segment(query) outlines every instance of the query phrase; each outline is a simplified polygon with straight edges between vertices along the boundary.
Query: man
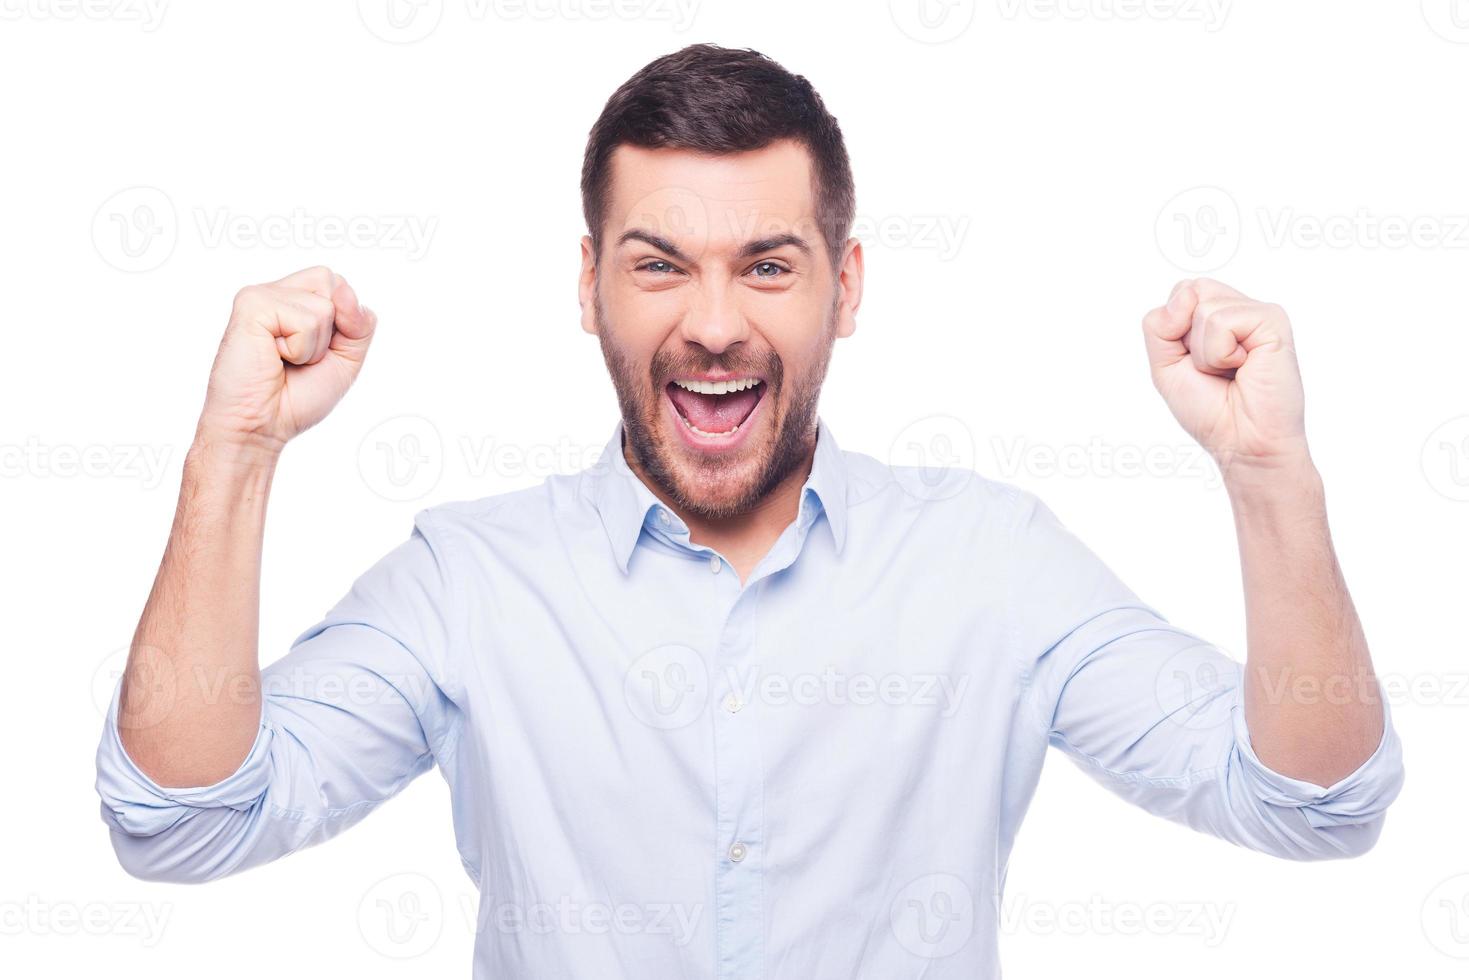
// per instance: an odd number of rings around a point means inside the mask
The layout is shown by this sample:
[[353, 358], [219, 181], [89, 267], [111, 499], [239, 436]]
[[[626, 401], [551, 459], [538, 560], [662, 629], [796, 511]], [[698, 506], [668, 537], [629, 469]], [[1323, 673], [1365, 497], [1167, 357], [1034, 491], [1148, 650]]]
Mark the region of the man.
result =
[[864, 285], [862, 245], [850, 237], [855, 194], [840, 130], [809, 83], [754, 52], [695, 45], [651, 63], [614, 93], [591, 132], [583, 168], [582, 326], [599, 339], [622, 413], [598, 465], [524, 491], [422, 510], [410, 538], [378, 563], [274, 665], [257, 669], [258, 583], [266, 498], [284, 444], [328, 414], [359, 372], [377, 321], [342, 278], [317, 268], [237, 294], [185, 469], [178, 515], [98, 749], [98, 789], [122, 866], [143, 879], [202, 882], [238, 872], [337, 835], [435, 764], [451, 786], [457, 847], [481, 894], [476, 977], [968, 977], [997, 975], [996, 932], [1008, 857], [1050, 744], [1139, 807], [1246, 847], [1295, 860], [1356, 856], [1373, 846], [1403, 779], [1400, 749], [1330, 542], [1321, 486], [1304, 438], [1301, 388], [1286, 314], [1207, 279], [1184, 282], [1142, 322], [1154, 381], [1178, 420], [1222, 465], [1238, 529], [1249, 624], [1246, 669], [1142, 603], [1032, 493], [958, 469], [922, 474], [839, 449], [816, 404], [835, 339], [852, 335]]

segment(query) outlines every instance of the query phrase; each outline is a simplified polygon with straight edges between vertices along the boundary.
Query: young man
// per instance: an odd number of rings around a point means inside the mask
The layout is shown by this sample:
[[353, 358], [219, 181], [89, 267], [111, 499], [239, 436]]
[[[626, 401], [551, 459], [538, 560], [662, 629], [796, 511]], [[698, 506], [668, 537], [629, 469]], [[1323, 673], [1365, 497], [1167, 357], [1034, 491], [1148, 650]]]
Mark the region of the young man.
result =
[[598, 465], [524, 491], [423, 510], [412, 533], [272, 666], [257, 669], [259, 560], [268, 487], [284, 444], [327, 414], [359, 372], [376, 320], [343, 279], [317, 268], [237, 294], [184, 475], [178, 516], [98, 750], [98, 788], [119, 860], [139, 878], [199, 882], [235, 873], [337, 835], [435, 764], [451, 786], [458, 851], [482, 895], [476, 977], [971, 977], [996, 975], [998, 911], [1011, 846], [1051, 744], [1139, 807], [1246, 847], [1292, 859], [1346, 858], [1371, 848], [1403, 780], [1400, 749], [1330, 542], [1320, 480], [1306, 448], [1299, 377], [1285, 313], [1206, 279], [1181, 283], [1142, 323], [1155, 384], [1180, 422], [1222, 465], [1238, 529], [1249, 623], [1246, 670], [1142, 602], [1031, 493], [960, 470], [923, 475], [840, 449], [816, 407], [834, 341], [852, 334], [864, 284], [851, 175], [839, 128], [809, 84], [756, 53], [696, 45], [648, 64], [613, 95], [590, 134], [581, 184], [588, 227], [579, 286], [584, 329], [598, 336], [622, 413]]

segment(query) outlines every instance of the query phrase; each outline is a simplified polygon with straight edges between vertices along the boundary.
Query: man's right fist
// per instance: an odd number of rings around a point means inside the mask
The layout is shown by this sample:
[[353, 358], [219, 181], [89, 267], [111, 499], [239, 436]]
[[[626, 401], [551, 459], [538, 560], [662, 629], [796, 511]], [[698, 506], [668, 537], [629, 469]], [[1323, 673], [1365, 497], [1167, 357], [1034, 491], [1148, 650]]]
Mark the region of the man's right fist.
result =
[[213, 365], [198, 436], [208, 442], [278, 452], [287, 441], [323, 419], [347, 391], [360, 370], [376, 324], [376, 316], [360, 303], [347, 282], [325, 267], [313, 267], [272, 283], [245, 287], [236, 294], [230, 319]]

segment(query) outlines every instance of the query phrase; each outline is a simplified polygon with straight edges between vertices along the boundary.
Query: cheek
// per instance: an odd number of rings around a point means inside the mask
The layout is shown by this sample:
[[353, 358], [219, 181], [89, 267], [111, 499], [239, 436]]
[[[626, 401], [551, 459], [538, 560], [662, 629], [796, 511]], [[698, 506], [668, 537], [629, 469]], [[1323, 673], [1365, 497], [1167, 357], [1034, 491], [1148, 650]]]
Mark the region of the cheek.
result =
[[812, 362], [817, 360], [828, 339], [829, 307], [815, 297], [788, 292], [781, 294], [764, 294], [752, 297], [743, 307], [748, 324], [761, 335], [780, 358], [788, 380], [801, 377]]
[[683, 289], [646, 290], [624, 283], [604, 293], [604, 304], [608, 318], [618, 332], [630, 343], [645, 343], [655, 347], [668, 332], [676, 328], [683, 321], [688, 297]]

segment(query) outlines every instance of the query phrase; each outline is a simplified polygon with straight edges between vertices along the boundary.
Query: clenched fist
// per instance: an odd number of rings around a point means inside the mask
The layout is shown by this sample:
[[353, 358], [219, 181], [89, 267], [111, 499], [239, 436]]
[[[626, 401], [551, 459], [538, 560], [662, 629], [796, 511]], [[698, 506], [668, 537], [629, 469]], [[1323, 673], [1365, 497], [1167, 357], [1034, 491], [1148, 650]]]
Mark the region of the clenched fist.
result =
[[285, 443], [324, 418], [345, 393], [359, 373], [376, 325], [376, 316], [361, 304], [347, 282], [325, 267], [314, 267], [272, 283], [245, 287], [236, 295], [230, 319], [212, 369], [198, 437], [207, 442], [278, 453]]
[[1153, 382], [1184, 429], [1211, 454], [1227, 478], [1234, 471], [1293, 466], [1309, 458], [1305, 437], [1303, 393], [1290, 322], [1281, 306], [1254, 300], [1210, 278], [1178, 282], [1166, 304], [1147, 313], [1142, 323]]

